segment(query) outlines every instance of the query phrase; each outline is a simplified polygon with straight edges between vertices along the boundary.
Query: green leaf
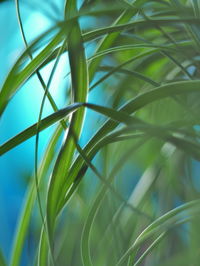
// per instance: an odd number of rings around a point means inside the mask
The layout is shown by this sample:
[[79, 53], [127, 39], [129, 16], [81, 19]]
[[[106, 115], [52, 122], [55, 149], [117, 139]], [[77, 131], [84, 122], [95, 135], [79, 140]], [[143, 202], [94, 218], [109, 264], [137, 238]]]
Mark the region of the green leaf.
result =
[[[24, 245], [25, 240], [33, 209], [34, 203], [36, 199], [36, 189], [34, 181], [33, 180], [30, 184], [25, 197], [24, 200], [24, 205], [21, 211], [21, 214], [19, 218], [18, 223], [15, 234], [15, 238], [14, 238], [11, 256], [10, 265], [13, 266], [17, 266], [19, 265], [22, 252]], [[41, 183], [43, 178], [44, 178], [52, 162], [53, 158], [55, 154], [56, 148], [57, 143], [60, 136], [63, 131], [63, 129], [61, 125], [59, 125], [52, 137], [45, 152], [45, 154], [41, 164], [40, 167], [38, 177], [39, 175], [39, 183]]]
[[[60, 193], [65, 179], [68, 173], [69, 169], [75, 150], [75, 146], [71, 131], [76, 133], [79, 138], [82, 127], [84, 115], [84, 109], [80, 109], [76, 114], [72, 116], [69, 127], [68, 133], [62, 147], [57, 159], [52, 175], [48, 192], [47, 205], [47, 221], [50, 240], [54, 239], [53, 238], [53, 233], [55, 224], [57, 209], [57, 205], [60, 198]], [[68, 49], [70, 65], [71, 72], [72, 90], [72, 102], [85, 102], [87, 98], [88, 86], [88, 76], [87, 65], [84, 48], [82, 36], [78, 21], [75, 19], [73, 24], [70, 30], [68, 41]], [[76, 1], [72, 0], [68, 0], [66, 3], [65, 12], [66, 20], [70, 19], [75, 14], [77, 13], [76, 6]]]
[[116, 266], [122, 265], [124, 261], [128, 258], [130, 254], [136, 250], [144, 241], [150, 237], [156, 232], [164, 228], [164, 230], [168, 228], [170, 225], [174, 225], [176, 220], [178, 222], [182, 220], [182, 219], [183, 218], [178, 216], [180, 215], [187, 211], [193, 215], [194, 215], [198, 212], [199, 208], [200, 200], [195, 200], [190, 202], [189, 202], [182, 205], [168, 212], [161, 216], [152, 223], [142, 231], [142, 232], [138, 237], [133, 244], [125, 253], [118, 262]]
[[[0, 146], [0, 155], [2, 155], [18, 145], [22, 143], [26, 140], [30, 138], [36, 134], [37, 130], [37, 123], [35, 123], [35, 124], [31, 126], [12, 138]], [[40, 124], [39, 131], [41, 131], [47, 128], [53, 124], [63, 119], [75, 111], [84, 104], [79, 103], [75, 103], [71, 105], [58, 111], [41, 120]]]
[[[65, 36], [66, 32], [65, 30], [61, 29], [55, 36], [52, 40], [36, 57], [21, 70], [21, 68], [20, 64], [25, 55], [26, 57], [27, 55], [27, 49], [25, 52], [18, 60], [13, 67], [6, 79], [0, 92], [0, 114], [1, 116], [3, 112], [11, 98], [13, 97], [17, 90], [39, 67], [50, 55], [51, 53], [59, 43], [63, 40], [63, 36]], [[28, 48], [30, 49], [34, 45], [36, 44], [34, 43], [33, 45]], [[38, 40], [41, 41], [41, 38]]]

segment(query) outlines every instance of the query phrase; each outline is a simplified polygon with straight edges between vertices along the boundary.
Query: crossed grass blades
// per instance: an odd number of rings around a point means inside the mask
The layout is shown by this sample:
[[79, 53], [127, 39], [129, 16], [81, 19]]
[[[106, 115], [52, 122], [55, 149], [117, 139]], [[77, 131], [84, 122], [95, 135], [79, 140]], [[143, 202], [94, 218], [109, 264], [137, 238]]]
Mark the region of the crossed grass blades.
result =
[[[16, 12], [25, 49], [11, 69], [1, 87], [0, 96], [0, 113], [3, 117], [6, 107], [21, 87], [34, 75], [39, 79], [44, 95], [36, 123], [0, 145], [1, 156], [35, 135], [35, 165], [16, 229], [10, 261], [5, 261], [4, 254], [0, 253], [0, 265], [20, 266], [25, 242], [29, 233], [33, 210], [37, 209], [41, 217], [36, 238], [37, 245], [32, 265], [82, 265], [86, 266], [119, 265], [199, 265], [199, 191], [195, 180], [194, 165], [198, 165], [200, 158], [199, 129], [199, 110], [200, 82], [199, 78], [200, 24], [200, 1], [147, 1], [143, 0], [127, 1], [111, 1], [108, 8], [107, 1], [84, 1], [79, 9], [77, 1], [71, 0], [63, 1], [64, 15], [54, 20], [54, 25], [31, 43], [27, 42], [20, 11], [21, 4], [16, 0]], [[64, 53], [68, 53], [70, 72], [70, 87], [66, 89], [66, 104], [60, 110], [49, 92], [49, 88], [60, 58]], [[56, 122], [57, 125], [40, 162], [38, 159], [39, 133]], [[96, 132], [85, 145], [80, 145], [79, 139], [87, 129], [83, 126], [89, 117], [85, 114], [86, 109], [96, 112], [95, 120], [90, 122], [90, 126], [96, 128]], [[106, 96], [105, 105], [100, 105], [97, 96], [95, 103], [88, 102], [88, 96], [96, 90]], [[50, 62], [54, 63], [48, 82], [45, 83], [40, 71]], [[47, 117], [41, 118], [45, 101], [49, 101], [52, 107], [53, 113]], [[83, 25], [81, 18], [94, 18], [96, 23]], [[88, 56], [88, 48], [94, 46], [92, 55]], [[61, 146], [60, 139], [64, 134]]]

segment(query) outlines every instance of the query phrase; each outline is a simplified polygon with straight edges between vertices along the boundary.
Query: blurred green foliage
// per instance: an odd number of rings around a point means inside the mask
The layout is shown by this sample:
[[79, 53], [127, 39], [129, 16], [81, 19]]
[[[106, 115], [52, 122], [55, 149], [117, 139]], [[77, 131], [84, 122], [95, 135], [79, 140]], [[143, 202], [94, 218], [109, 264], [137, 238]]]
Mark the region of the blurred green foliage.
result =
[[[82, 265], [86, 266], [139, 265], [153, 266], [157, 265], [198, 266], [200, 261], [199, 222], [199, 183], [198, 179], [200, 154], [199, 132], [200, 54], [200, 1], [183, 1], [179, 0], [147, 1], [143, 0], [127, 1], [104, 1], [84, 1], [78, 11], [76, 0], [63, 1], [64, 14], [54, 26], [30, 44], [27, 43], [20, 15], [19, 3], [16, 1], [19, 23], [26, 48], [9, 73], [0, 91], [0, 110], [1, 116], [14, 95], [31, 76], [36, 75], [40, 81], [44, 90], [44, 96], [38, 120], [35, 124], [1, 145], [0, 150], [1, 155], [33, 136], [36, 136], [35, 155], [35, 168], [32, 180], [28, 189], [16, 232], [10, 264], [14, 266], [20, 265], [21, 256], [32, 217], [31, 212], [36, 209], [42, 218], [37, 224], [35, 259], [32, 265]], [[66, 89], [67, 101], [63, 109], [58, 110], [56, 103], [49, 92], [50, 83], [61, 55], [67, 51], [69, 59], [71, 83]], [[57, 122], [57, 126], [40, 162], [38, 159], [39, 132]], [[51, 60], [55, 62], [49, 81], [45, 83], [40, 72]], [[53, 107], [54, 113], [48, 117], [42, 119], [42, 113], [46, 97]], [[79, 140], [90, 129], [83, 126], [89, 121], [87, 125], [97, 132], [89, 139], [87, 144], [82, 145]], [[78, 18], [94, 18], [96, 23], [83, 26]], [[90, 96], [96, 89], [102, 96], [97, 95], [92, 104], [87, 103]], [[92, 44], [94, 48], [89, 58], [86, 44]], [[97, 113], [92, 121], [84, 109]], [[58, 145], [63, 132], [65, 132], [62, 145]], [[44, 45], [48, 33], [52, 36]], [[100, 105], [101, 96], [105, 105]], [[107, 119], [102, 122], [102, 116]], [[39, 206], [35, 204], [38, 200]]]

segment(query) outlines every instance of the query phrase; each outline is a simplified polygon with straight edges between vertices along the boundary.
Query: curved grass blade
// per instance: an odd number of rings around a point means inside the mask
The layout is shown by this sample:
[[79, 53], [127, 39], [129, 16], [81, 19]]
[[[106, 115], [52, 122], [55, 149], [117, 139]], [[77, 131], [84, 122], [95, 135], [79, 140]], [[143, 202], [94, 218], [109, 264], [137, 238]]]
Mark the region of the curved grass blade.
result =
[[190, 202], [189, 202], [182, 205], [172, 210], [161, 216], [152, 223], [146, 228], [144, 230], [138, 237], [133, 244], [120, 259], [117, 264], [117, 266], [122, 265], [123, 262], [127, 259], [128, 259], [129, 255], [137, 249], [144, 241], [162, 228], [167, 227], [172, 223], [173, 226], [174, 222], [174, 219], [178, 221], [182, 219], [183, 218], [178, 216], [188, 211], [192, 213], [192, 214], [196, 213], [199, 209], [200, 200], [195, 200]]
[[9, 101], [14, 95], [19, 87], [34, 73], [36, 69], [38, 69], [41, 64], [49, 57], [51, 53], [59, 43], [63, 40], [63, 36], [66, 36], [66, 30], [62, 29], [61, 29], [43, 50], [26, 66], [21, 71], [19, 63], [21, 62], [21, 58], [19, 58], [10, 72], [0, 92], [0, 114], [1, 116], [3, 112], [7, 105]]
[[[35, 124], [31, 126], [12, 138], [0, 146], [0, 155], [2, 155], [18, 145], [22, 143], [26, 140], [30, 138], [35, 135], [36, 135], [37, 131], [37, 123], [35, 123]], [[75, 103], [71, 105], [58, 111], [41, 120], [39, 131], [41, 131], [47, 128], [53, 124], [63, 119], [67, 116], [76, 111], [79, 107], [83, 106], [83, 104], [81, 103]]]
[[[48, 238], [47, 229], [42, 207], [39, 189], [38, 172], [38, 156], [39, 140], [40, 124], [45, 101], [52, 79], [56, 70], [56, 68], [59, 62], [60, 56], [62, 53], [66, 44], [66, 40], [68, 39], [65, 39], [65, 40], [60, 50], [59, 49], [58, 55], [55, 62], [53, 67], [48, 81], [45, 90], [43, 97], [39, 114], [36, 132], [35, 149], [35, 181], [37, 196], [39, 206], [40, 214], [41, 216], [44, 229], [44, 231], [46, 234], [48, 241], [52, 263], [54, 265], [55, 265], [55, 261], [53, 253], [53, 250], [49, 239]], [[63, 123], [60, 124], [63, 125], [64, 123], [64, 129], [66, 129], [67, 128], [65, 124], [63, 120], [62, 121]]]
[[38, 257], [37, 265], [40, 266], [44, 265], [48, 265], [48, 253], [49, 249], [48, 251], [49, 246], [46, 231], [45, 233], [44, 225], [41, 231], [40, 242], [39, 244]]
[[[35, 150], [35, 173], [34, 177], [35, 177], [36, 192], [38, 201], [39, 209], [40, 214], [45, 231], [46, 232], [45, 218], [44, 218], [41, 201], [39, 189], [38, 170], [38, 156], [39, 136], [39, 129], [43, 110], [46, 97], [47, 96], [49, 96], [50, 100], [50, 104], [52, 101], [52, 106], [55, 111], [59, 110], [58, 109], [56, 105], [49, 92], [49, 88], [54, 74], [60, 58], [60, 56], [64, 50], [64, 48], [66, 44], [66, 39], [58, 52], [58, 55], [55, 62], [53, 67], [48, 81], [46, 85], [39, 71], [37, 69], [36, 74], [44, 90], [44, 95], [42, 101], [38, 119], [37, 127], [36, 131]], [[25, 33], [24, 31], [20, 13], [19, 6], [19, 1], [17, 0], [15, 1], [16, 7], [17, 15], [22, 36], [26, 49], [28, 49], [28, 44], [26, 40]], [[51, 253], [51, 257], [53, 265], [55, 265], [54, 258], [52, 252]], [[30, 51], [29, 56], [32, 61], [33, 57]], [[64, 124], [64, 128], [66, 128], [65, 123], [62, 124]], [[51, 247], [50, 250], [51, 252]]]
[[[173, 52], [179, 52], [174, 48], [172, 47], [174, 46], [173, 44], [167, 45], [159, 45], [151, 43], [143, 44], [144, 43], [140, 44], [133, 44], [117, 46], [106, 49], [98, 53], [96, 53], [88, 60], [93, 60], [97, 58], [97, 57], [101, 57], [110, 54], [110, 53], [121, 52], [128, 50], [135, 50], [139, 49], [143, 50], [145, 48], [153, 48], [161, 50], [165, 50]], [[184, 44], [183, 42], [184, 46], [185, 46], [185, 41]]]
[[[159, 237], [158, 236], [154, 242], [153, 240], [153, 242], [138, 259], [133, 265], [133, 266], [137, 266], [140, 265], [140, 264], [149, 253], [162, 241], [165, 236], [166, 236], [167, 232], [164, 232], [160, 234]], [[132, 265], [131, 261], [129, 265], [126, 266], [130, 266]]]
[[167, 25], [177, 23], [185, 23], [199, 25], [200, 23], [200, 19], [198, 18], [188, 17], [190, 18], [172, 18], [170, 17], [165, 19], [161, 18], [151, 19], [147, 21], [145, 20], [139, 20], [127, 23], [114, 26], [107, 27], [88, 32], [83, 35], [84, 42], [85, 41], [90, 41], [95, 39], [103, 35], [116, 32], [127, 31], [134, 29], [136, 27], [142, 27], [144, 26], [148, 28], [151, 27], [153, 27], [158, 24], [163, 25]]
[[[44, 106], [46, 97], [48, 93], [49, 88], [58, 64], [59, 62], [60, 56], [66, 44], [66, 42], [65, 40], [60, 50], [53, 67], [46, 87], [44, 93], [39, 113], [37, 125], [36, 131], [35, 148], [35, 178], [39, 204], [40, 212], [42, 220], [44, 221], [44, 217], [42, 209], [42, 207], [39, 194], [38, 174], [38, 157], [39, 139], [40, 126], [43, 110]], [[61, 123], [62, 126], [64, 124], [63, 128], [66, 129], [67, 127], [65, 123]], [[63, 119], [62, 122], [64, 122]]]
[[175, 228], [176, 227], [185, 223], [187, 223], [196, 218], [192, 216], [191, 217], [187, 217], [183, 219], [182, 219], [174, 224], [168, 228], [167, 229], [167, 230], [162, 233], [157, 237], [156, 238], [152, 243], [143, 253], [137, 260], [133, 265], [132, 261], [133, 261], [135, 256], [130, 256], [129, 258], [129, 262], [127, 266], [132, 266], [130, 265], [136, 266], [140, 265], [140, 264], [149, 253], [157, 246], [170, 231], [170, 230]]
[[[36, 183], [32, 182], [29, 187], [26, 194], [24, 201], [24, 206], [22, 209], [21, 213], [16, 230], [12, 248], [10, 264], [9, 265], [13, 266], [17, 266], [19, 265], [23, 247], [28, 228], [28, 226], [30, 222], [31, 215], [33, 208], [34, 203], [36, 199], [36, 191], [35, 184]], [[56, 146], [62, 132], [63, 132], [63, 128], [59, 125], [50, 141], [45, 153], [45, 155], [39, 169], [39, 183], [40, 183], [47, 172], [51, 164], [56, 150]], [[42, 265], [44, 264], [39, 264]]]
[[[113, 73], [114, 67], [110, 66], [103, 66], [99, 68], [99, 71], [102, 71], [107, 72], [108, 71], [114, 74], [115, 72], [118, 73], [118, 72], [121, 73], [129, 75], [139, 79], [145, 82], [150, 84], [151, 85], [156, 87], [160, 86], [160, 84], [156, 82], [147, 76], [144, 75], [136, 71], [130, 70], [123, 68], [118, 69], [114, 72]], [[92, 87], [96, 87], [100, 82], [96, 83], [92, 86], [91, 87], [92, 90]]]
[[[72, 136], [72, 132], [75, 132], [78, 137], [80, 135], [82, 127], [84, 115], [84, 109], [79, 109], [77, 114], [72, 116], [70, 123], [69, 128], [67, 135], [57, 159], [52, 175], [48, 192], [47, 205], [47, 220], [49, 237], [52, 241], [56, 217], [58, 199], [60, 198], [60, 191], [62, 187], [70, 165], [74, 155], [75, 147], [74, 141]], [[81, 31], [77, 20], [75, 20], [70, 30], [68, 41], [68, 49], [70, 65], [71, 72], [72, 88], [72, 102], [85, 102], [87, 98], [88, 86], [88, 76], [87, 65], [84, 48]], [[67, 20], [77, 14], [76, 1], [72, 0], [66, 1], [65, 10], [66, 11], [65, 16]]]

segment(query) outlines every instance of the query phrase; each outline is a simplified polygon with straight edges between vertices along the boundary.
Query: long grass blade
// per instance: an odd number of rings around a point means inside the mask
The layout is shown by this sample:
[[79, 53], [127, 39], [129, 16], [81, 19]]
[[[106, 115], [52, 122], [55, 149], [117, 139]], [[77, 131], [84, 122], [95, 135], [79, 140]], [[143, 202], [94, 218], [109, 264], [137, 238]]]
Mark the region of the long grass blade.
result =
[[174, 223], [174, 219], [173, 218], [177, 219], [177, 222], [183, 218], [178, 217], [178, 215], [186, 211], [188, 211], [192, 213], [196, 213], [198, 211], [200, 202], [199, 200], [195, 200], [190, 202], [189, 202], [182, 205], [168, 212], [162, 216], [161, 216], [146, 228], [145, 229], [138, 237], [135, 241], [134, 243], [128, 250], [121, 258], [118, 262], [117, 265], [121, 265], [128, 257], [132, 252], [137, 249], [140, 244], [152, 235], [157, 231], [160, 230], [160, 227], [163, 226], [165, 227], [170, 225], [170, 221], [172, 218], [172, 224]]
[[[35, 135], [36, 135], [37, 129], [37, 123], [35, 123], [35, 124], [31, 126], [12, 138], [0, 146], [0, 155], [2, 155], [13, 148], [22, 143], [26, 140], [30, 138]], [[80, 107], [84, 105], [81, 103], [75, 103], [71, 105], [58, 111], [41, 120], [39, 131], [41, 131], [47, 128], [57, 122], [63, 119], [68, 116], [73, 112], [77, 110]]]
[[[71, 132], [75, 132], [78, 137], [81, 132], [83, 122], [84, 114], [84, 110], [79, 109], [76, 115], [73, 115], [70, 122], [69, 129], [62, 147], [57, 159], [52, 175], [48, 192], [47, 205], [47, 220], [49, 236], [52, 241], [56, 217], [58, 199], [60, 198], [60, 191], [63, 185], [64, 181], [69, 169], [70, 164], [73, 158], [75, 147], [74, 141]], [[88, 80], [87, 65], [81, 32], [78, 21], [74, 19], [74, 23], [70, 31], [68, 41], [68, 49], [70, 65], [71, 72], [72, 88], [72, 102], [85, 102], [87, 98], [88, 84]], [[76, 1], [70, 0], [66, 2], [65, 13], [66, 21], [69, 17], [69, 19], [77, 13], [76, 5]]]
[[[36, 197], [36, 191], [35, 184], [36, 183], [32, 182], [29, 187], [27, 191], [26, 195], [24, 199], [24, 205], [21, 211], [21, 214], [19, 218], [18, 223], [15, 234], [11, 255], [10, 265], [12, 266], [16, 266], [20, 265], [20, 260], [27, 232], [31, 217], [31, 215]], [[46, 174], [51, 164], [56, 150], [56, 146], [61, 134], [63, 130], [61, 126], [59, 125], [54, 134], [46, 150], [45, 155], [39, 169], [39, 183], [40, 183]]]

